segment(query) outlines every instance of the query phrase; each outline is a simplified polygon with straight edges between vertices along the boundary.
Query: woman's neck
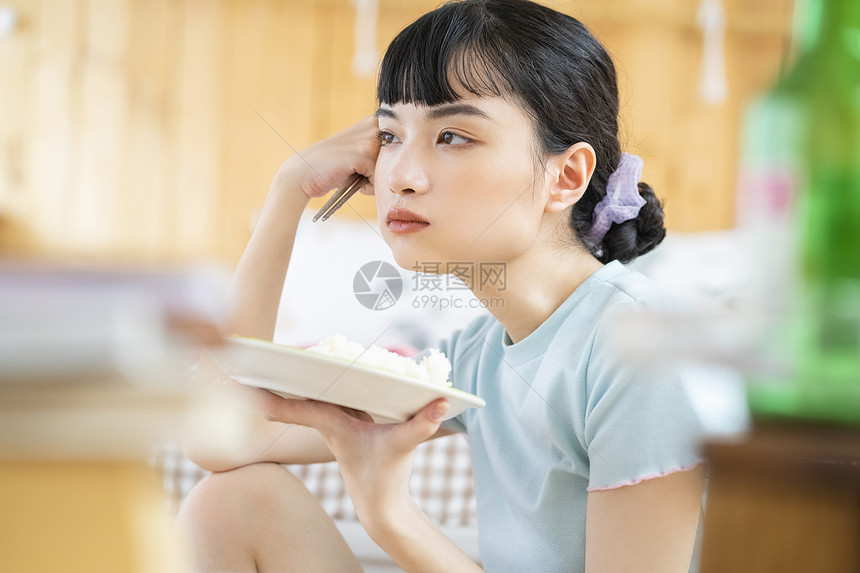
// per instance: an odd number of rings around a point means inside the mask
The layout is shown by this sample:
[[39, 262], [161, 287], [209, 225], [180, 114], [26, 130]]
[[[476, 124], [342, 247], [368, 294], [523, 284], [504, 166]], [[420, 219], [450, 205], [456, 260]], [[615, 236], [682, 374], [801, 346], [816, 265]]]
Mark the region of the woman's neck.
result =
[[478, 298], [493, 300], [488, 309], [502, 325], [513, 343], [521, 341], [534, 331], [553, 314], [578, 286], [603, 265], [584, 249], [571, 246], [556, 248], [537, 248], [527, 252], [513, 261], [508, 261], [503, 268], [504, 282], [481, 281], [480, 289], [476, 284], [473, 292]]

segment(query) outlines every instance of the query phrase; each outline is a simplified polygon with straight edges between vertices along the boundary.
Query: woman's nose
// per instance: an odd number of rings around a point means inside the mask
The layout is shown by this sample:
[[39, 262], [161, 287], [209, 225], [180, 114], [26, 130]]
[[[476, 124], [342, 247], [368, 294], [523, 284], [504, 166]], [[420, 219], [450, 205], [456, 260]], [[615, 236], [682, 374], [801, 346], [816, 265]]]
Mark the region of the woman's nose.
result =
[[398, 151], [396, 159], [392, 163], [388, 178], [389, 190], [398, 194], [425, 193], [429, 188], [429, 182], [426, 163], [419, 153], [404, 147]]

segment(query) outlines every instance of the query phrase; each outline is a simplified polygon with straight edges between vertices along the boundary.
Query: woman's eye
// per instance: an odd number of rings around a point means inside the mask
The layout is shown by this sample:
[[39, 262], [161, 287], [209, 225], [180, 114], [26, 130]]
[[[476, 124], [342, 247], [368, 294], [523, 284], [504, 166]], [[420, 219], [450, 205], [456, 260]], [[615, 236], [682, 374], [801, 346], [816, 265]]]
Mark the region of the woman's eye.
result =
[[460, 145], [470, 143], [470, 140], [462, 136], [452, 132], [446, 131], [441, 134], [439, 138], [439, 142], [448, 145]]
[[380, 130], [377, 134], [377, 138], [381, 146], [399, 142], [399, 139], [395, 135], [388, 131]]

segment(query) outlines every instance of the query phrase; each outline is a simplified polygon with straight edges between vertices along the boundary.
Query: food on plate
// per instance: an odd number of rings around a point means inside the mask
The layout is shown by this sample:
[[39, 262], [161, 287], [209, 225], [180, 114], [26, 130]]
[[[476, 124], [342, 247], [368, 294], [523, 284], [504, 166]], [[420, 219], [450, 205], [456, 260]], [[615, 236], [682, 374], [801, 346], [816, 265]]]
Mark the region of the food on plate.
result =
[[430, 350], [419, 362], [377, 346], [373, 345], [366, 349], [360, 344], [349, 340], [342, 335], [332, 335], [306, 350], [310, 352], [342, 358], [363, 366], [382, 370], [442, 385], [451, 386], [448, 376], [451, 370], [451, 365], [445, 355], [435, 348]]

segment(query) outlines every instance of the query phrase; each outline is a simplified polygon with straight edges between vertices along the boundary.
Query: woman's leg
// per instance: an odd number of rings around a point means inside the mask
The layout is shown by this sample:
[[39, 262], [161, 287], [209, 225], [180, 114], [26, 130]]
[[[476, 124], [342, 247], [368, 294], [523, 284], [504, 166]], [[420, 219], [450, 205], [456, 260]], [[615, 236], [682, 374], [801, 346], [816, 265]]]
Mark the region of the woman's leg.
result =
[[261, 463], [207, 476], [189, 494], [179, 512], [178, 525], [190, 547], [190, 554], [196, 571], [353, 572], [361, 572], [360, 565], [331, 519], [301, 481], [278, 464]]

